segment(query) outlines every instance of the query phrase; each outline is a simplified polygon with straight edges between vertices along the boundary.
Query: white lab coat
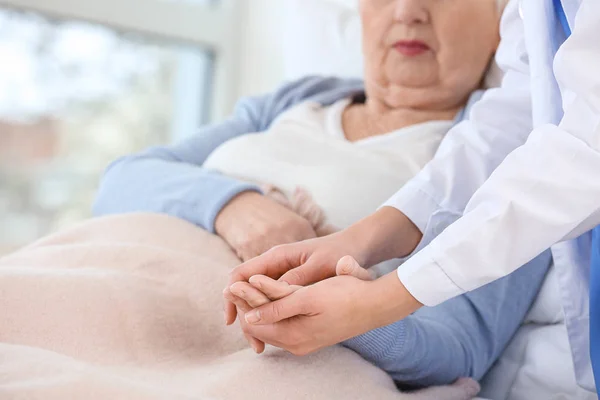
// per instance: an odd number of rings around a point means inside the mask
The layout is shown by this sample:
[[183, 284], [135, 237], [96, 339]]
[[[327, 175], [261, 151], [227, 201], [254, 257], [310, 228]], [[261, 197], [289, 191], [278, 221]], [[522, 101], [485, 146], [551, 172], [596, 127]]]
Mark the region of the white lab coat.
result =
[[473, 109], [469, 121], [461, 123], [448, 133], [433, 161], [415, 178], [385, 204], [400, 209], [423, 231], [424, 237], [420, 251], [398, 269], [398, 276], [414, 297], [424, 304], [431, 306], [509, 274], [551, 246], [559, 282], [578, 383], [587, 390], [595, 390], [589, 355], [589, 295], [590, 235], [587, 231], [600, 223], [600, 0], [562, 0], [573, 33], [561, 47], [565, 36], [554, 11], [552, 0], [513, 0], [506, 9], [501, 25], [502, 41], [497, 53], [497, 61], [505, 73], [501, 87], [488, 92]]

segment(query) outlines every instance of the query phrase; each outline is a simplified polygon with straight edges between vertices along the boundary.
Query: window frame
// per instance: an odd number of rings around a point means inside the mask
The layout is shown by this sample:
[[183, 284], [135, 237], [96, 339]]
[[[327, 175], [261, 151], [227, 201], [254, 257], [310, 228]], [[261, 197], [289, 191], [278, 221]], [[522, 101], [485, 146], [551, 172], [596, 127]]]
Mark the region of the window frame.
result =
[[211, 81], [209, 86], [209, 121], [221, 120], [230, 113], [235, 100], [239, 60], [239, 31], [241, 16], [239, 9], [238, 0], [225, 0], [211, 1], [206, 4], [194, 4], [190, 1], [177, 0], [1, 0], [0, 6], [26, 11], [33, 11], [55, 19], [64, 20], [79, 20], [103, 25], [124, 33], [133, 33], [148, 37], [198, 46], [212, 55], [213, 61]]

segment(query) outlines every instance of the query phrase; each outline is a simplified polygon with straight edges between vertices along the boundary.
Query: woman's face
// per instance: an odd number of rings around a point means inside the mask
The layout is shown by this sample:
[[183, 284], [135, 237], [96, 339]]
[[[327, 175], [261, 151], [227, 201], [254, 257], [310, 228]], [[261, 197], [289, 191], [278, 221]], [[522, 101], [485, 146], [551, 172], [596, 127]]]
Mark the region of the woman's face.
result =
[[369, 97], [375, 97], [391, 108], [407, 107], [440, 110], [461, 106], [470, 93], [479, 87], [491, 57], [495, 51], [499, 40], [498, 28], [500, 19], [495, 0], [361, 0], [361, 15], [363, 27], [363, 50], [365, 58], [365, 83]]

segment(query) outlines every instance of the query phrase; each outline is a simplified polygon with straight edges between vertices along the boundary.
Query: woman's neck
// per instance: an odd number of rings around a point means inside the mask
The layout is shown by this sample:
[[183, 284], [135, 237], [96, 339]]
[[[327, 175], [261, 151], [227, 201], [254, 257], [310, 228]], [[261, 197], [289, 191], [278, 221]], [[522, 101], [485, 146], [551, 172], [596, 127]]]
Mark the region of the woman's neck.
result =
[[346, 108], [343, 114], [342, 123], [346, 138], [350, 141], [356, 141], [367, 137], [379, 135], [410, 126], [425, 122], [445, 120], [453, 120], [462, 107], [457, 107], [445, 110], [429, 110], [406, 107], [396, 108], [391, 108], [384, 103], [378, 101], [373, 99], [367, 98], [364, 104], [352, 104]]

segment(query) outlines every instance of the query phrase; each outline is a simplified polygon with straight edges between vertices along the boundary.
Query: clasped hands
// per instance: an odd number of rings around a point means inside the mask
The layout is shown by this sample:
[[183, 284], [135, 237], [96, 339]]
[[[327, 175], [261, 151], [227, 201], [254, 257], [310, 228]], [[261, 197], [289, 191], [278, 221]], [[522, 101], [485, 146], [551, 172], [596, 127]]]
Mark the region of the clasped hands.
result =
[[405, 317], [421, 306], [406, 290], [394, 272], [373, 281], [368, 272], [361, 267], [362, 259], [352, 255], [352, 249], [343, 246], [347, 241], [338, 233], [325, 237], [277, 247], [237, 267], [231, 273], [229, 286], [224, 290], [226, 323], [230, 325], [238, 318], [246, 338], [257, 353], [264, 351], [265, 343], [282, 348], [296, 355], [304, 355], [341, 342], [376, 328], [387, 325]]
[[365, 288], [365, 283], [371, 280], [369, 273], [364, 269], [351, 256], [345, 256], [336, 265], [335, 276], [308, 286], [287, 283], [286, 278], [293, 282], [298, 281], [298, 276], [290, 275], [279, 281], [264, 275], [253, 275], [246, 281], [237, 281], [224, 290], [224, 298], [235, 306], [235, 312], [227, 316], [227, 323], [232, 323], [237, 315], [246, 338], [257, 353], [263, 352], [264, 342], [285, 349], [296, 355], [303, 355], [349, 338], [346, 329], [335, 332], [332, 328], [337, 325], [342, 325], [347, 328], [352, 324], [353, 314], [357, 302]]
[[376, 328], [390, 324], [407, 316], [422, 306], [408, 291], [400, 281], [395, 271], [373, 281], [366, 270], [362, 267], [408, 254], [420, 240], [420, 232], [404, 215], [394, 209], [384, 207], [376, 213], [347, 229], [325, 236], [276, 246], [256, 257], [248, 260], [230, 272], [229, 284], [223, 293], [225, 298], [225, 323], [231, 326], [238, 318], [246, 338], [257, 353], [263, 352], [265, 343], [279, 347], [297, 355], [303, 355], [341, 342]]

